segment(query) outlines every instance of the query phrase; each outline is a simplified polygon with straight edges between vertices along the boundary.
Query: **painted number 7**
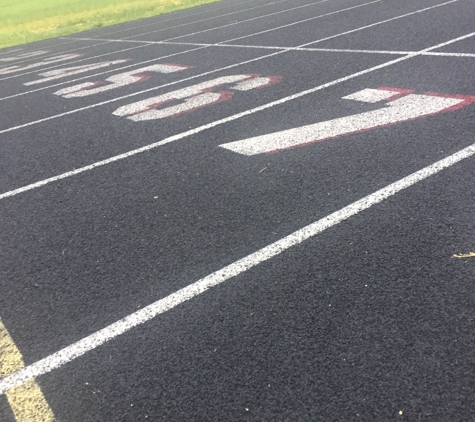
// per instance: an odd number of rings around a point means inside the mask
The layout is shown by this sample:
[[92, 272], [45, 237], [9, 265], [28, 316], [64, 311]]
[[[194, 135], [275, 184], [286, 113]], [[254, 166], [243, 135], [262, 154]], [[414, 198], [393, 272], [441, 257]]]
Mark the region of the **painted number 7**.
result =
[[382, 106], [375, 110], [321, 122], [309, 125], [223, 144], [220, 147], [245, 155], [252, 155], [266, 153], [272, 153], [330, 139], [404, 122], [443, 112], [458, 109], [475, 102], [475, 96], [450, 95], [435, 93], [427, 93], [423, 95], [413, 94], [411, 90], [382, 87], [378, 89], [365, 89], [344, 97], [344, 99], [373, 103], [383, 102]]

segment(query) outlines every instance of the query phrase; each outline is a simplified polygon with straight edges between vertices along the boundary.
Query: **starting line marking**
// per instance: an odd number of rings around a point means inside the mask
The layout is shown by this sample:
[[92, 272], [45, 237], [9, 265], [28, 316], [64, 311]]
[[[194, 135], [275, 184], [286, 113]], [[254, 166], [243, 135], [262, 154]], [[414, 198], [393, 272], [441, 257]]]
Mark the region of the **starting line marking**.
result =
[[[89, 165], [70, 171], [0, 194], [0, 200], [17, 195], [24, 192], [38, 188], [51, 183], [77, 175], [94, 169], [150, 150], [174, 141], [180, 140], [203, 131], [273, 107], [293, 100], [338, 84], [410, 59], [417, 56], [422, 53], [446, 46], [461, 40], [469, 38], [475, 35], [475, 32], [470, 33], [406, 56], [398, 58], [327, 83], [318, 86], [242, 112], [201, 126], [164, 139], [137, 149], [129, 151]], [[138, 94], [136, 93], [124, 96], [93, 105], [84, 107], [32, 122], [7, 129], [0, 130], [0, 134], [8, 132], [42, 122], [91, 108], [100, 105], [109, 103]], [[261, 57], [236, 64], [234, 64], [220, 70], [228, 69], [262, 59], [262, 57]], [[218, 69], [200, 74], [183, 80], [191, 79], [208, 74], [217, 73]], [[280, 51], [266, 56], [274, 56], [282, 53]], [[155, 88], [138, 92], [142, 93], [157, 89], [158, 88]]]
[[[436, 8], [460, 1], [461, 0], [450, 0], [450, 1], [423, 9], [401, 15], [358, 28], [304, 44], [300, 46], [287, 48], [283, 47], [277, 47], [255, 46], [224, 44], [230, 42], [240, 39], [256, 35], [252, 34], [242, 37], [234, 38], [222, 41], [216, 44], [209, 44], [174, 42], [169, 42], [166, 40], [153, 42], [143, 41], [126, 41], [129, 42], [137, 42], [144, 43], [144, 45], [114, 52], [115, 53], [144, 47], [150, 44], [169, 44], [190, 45], [199, 46], [198, 48], [185, 51], [137, 63], [133, 65], [121, 67], [122, 69], [139, 65], [165, 58], [194, 51], [201, 48], [218, 47], [232, 47], [261, 48], [283, 50], [281, 52], [305, 50], [305, 46], [318, 43], [354, 32], [362, 30], [391, 21], [427, 11]], [[60, 83], [46, 87], [41, 88], [0, 98], [0, 101], [28, 94], [56, 86], [80, 80], [85, 78], [79, 78], [71, 81]], [[77, 38], [77, 40], [100, 40], [95, 38]], [[418, 53], [414, 52], [401, 52], [401, 55], [412, 54]], [[89, 77], [100, 75], [108, 72], [100, 72]], [[308, 51], [318, 51], [318, 49], [312, 48]], [[123, 40], [112, 40], [111, 38], [110, 42], [118, 41], [120, 42]], [[445, 53], [429, 53], [440, 55]], [[103, 55], [90, 57], [90, 59], [101, 56]], [[20, 73], [18, 76], [25, 75]], [[425, 55], [425, 53], [418, 54]], [[34, 72], [27, 72], [27, 74]], [[279, 29], [279, 27], [273, 29]]]
[[411, 186], [475, 154], [475, 143], [456, 153], [405, 177], [317, 221], [300, 229], [281, 239], [221, 269], [179, 290], [172, 294], [149, 305], [55, 353], [6, 377], [0, 381], [0, 394], [7, 393], [32, 380], [37, 377], [50, 372], [68, 363], [139, 325], [144, 323], [163, 313], [164, 313], [220, 284], [245, 272], [261, 263], [266, 261], [334, 226]]
[[[54, 415], [43, 395], [40, 388], [34, 379], [31, 379], [21, 385], [15, 387], [6, 392], [7, 398], [13, 413], [17, 422], [55, 422]], [[4, 378], [24, 368], [24, 364], [22, 356], [0, 318], [0, 377]]]
[[382, 88], [376, 89], [365, 89], [344, 97], [343, 99], [372, 103], [376, 103], [385, 100], [390, 107], [384, 106], [376, 110], [335, 119], [255, 137], [220, 145], [221, 147], [237, 153], [249, 156], [264, 153], [274, 153], [279, 151], [352, 134], [358, 133], [423, 117], [460, 108], [475, 102], [475, 97], [432, 93], [421, 95], [412, 94], [412, 91], [393, 88]]

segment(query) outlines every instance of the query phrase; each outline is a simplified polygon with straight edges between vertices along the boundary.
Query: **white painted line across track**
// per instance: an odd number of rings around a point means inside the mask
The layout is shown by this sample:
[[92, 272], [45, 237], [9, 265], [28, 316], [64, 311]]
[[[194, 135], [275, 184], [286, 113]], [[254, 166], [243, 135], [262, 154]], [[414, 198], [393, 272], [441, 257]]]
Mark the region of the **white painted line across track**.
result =
[[37, 377], [50, 372], [68, 363], [137, 326], [142, 324], [164, 313], [222, 283], [241, 274], [258, 265], [309, 239], [351, 217], [379, 203], [401, 191], [475, 154], [475, 143], [468, 147], [435, 163], [405, 177], [313, 223], [302, 228], [279, 240], [219, 270], [179, 290], [172, 294], [149, 305], [55, 353], [43, 359], [16, 372], [0, 381], [0, 395]]
[[[285, 10], [235, 22], [228, 24], [193, 32], [176, 37], [168, 38], [163, 41], [175, 40], [175, 39], [199, 34], [229, 26], [237, 25], [258, 19], [265, 18], [280, 13], [288, 12], [298, 8], [312, 6], [330, 1], [331, 0], [321, 0], [317, 2], [307, 5], [290, 8]], [[144, 43], [144, 45], [137, 46], [93, 56], [78, 60], [75, 60], [69, 63], [76, 63], [113, 54], [135, 49], [147, 47], [150, 43]], [[335, 11], [324, 15], [320, 15], [290, 24], [293, 25], [333, 14], [338, 13], [381, 1], [382, 0], [374, 0], [369, 3], [354, 6], [340, 10]], [[102, 41], [100, 43], [75, 49], [75, 51], [95, 46], [117, 42], [117, 40], [112, 40], [110, 39], [104, 40], [97, 38], [78, 38], [75, 40]], [[34, 72], [23, 72], [8, 77], [0, 78], [1, 81], [22, 76], [33, 73]], [[161, 30], [142, 32], [141, 33], [133, 36], [147, 35]], [[52, 69], [59, 66], [52, 66], [42, 69], [45, 70]], [[261, 6], [245, 9], [244, 11], [252, 10]], [[126, 37], [126, 39], [118, 42], [127, 42], [126, 40], [131, 37]], [[273, 30], [281, 29], [280, 27], [270, 29]], [[451, 0], [455, 2], [460, 0]], [[249, 36], [256, 34], [246, 35]], [[239, 37], [240, 40], [243, 37]], [[186, 53], [186, 51], [180, 53]]]
[[[262, 32], [252, 33], [245, 36], [225, 40], [215, 44], [175, 42], [167, 40], [159, 41], [118, 40], [106, 40], [104, 41], [117, 42], [142, 43], [145, 45], [129, 48], [131, 49], [144, 47], [148, 45], [160, 44], [183, 45], [195, 46], [196, 48], [136, 63], [132, 65], [124, 66], [116, 70], [128, 68], [156, 61], [168, 57], [184, 54], [195, 51], [200, 48], [219, 47], [230, 47], [281, 50], [281, 52], [294, 51], [320, 51], [320, 49], [313, 48], [305, 48], [306, 45], [319, 43], [331, 39], [346, 35], [350, 32], [346, 31], [337, 34], [294, 47], [259, 46], [247, 45], [224, 44], [244, 38], [253, 36]], [[351, 33], [367, 29], [367, 28], [379, 25], [395, 20], [403, 18], [456, 2], [461, 0], [450, 0], [450, 1], [418, 10], [368, 25], [350, 30]], [[89, 76], [75, 79], [16, 94], [0, 98], [0, 101], [29, 94], [42, 90], [61, 85], [104, 74], [108, 71], [97, 73]], [[408, 51], [409, 52], [389, 52], [386, 54], [392, 54], [403, 55], [417, 53]], [[273, 31], [283, 28], [279, 26], [269, 29]], [[323, 51], [337, 51], [333, 49], [321, 49]], [[441, 55], [445, 53], [431, 53], [435, 55]], [[343, 9], [338, 11], [338, 13], [348, 10]], [[355, 52], [368, 52], [361, 50], [361, 51], [355, 50]], [[94, 37], [89, 40], [99, 40]], [[353, 50], [342, 50], [342, 52], [348, 51], [349, 52]], [[323, 17], [329, 14], [317, 16]], [[356, 7], [365, 6], [363, 5], [354, 6]], [[268, 57], [263, 55], [262, 59]], [[163, 87], [159, 85], [156, 89]], [[84, 38], [77, 38], [81, 40]], [[122, 51], [130, 50], [128, 49]]]
[[[162, 140], [125, 153], [114, 156], [74, 170], [15, 189], [6, 192], [0, 195], [0, 200], [20, 194], [46, 185], [51, 183], [77, 175], [111, 163], [151, 150], [163, 145], [194, 135], [203, 131], [238, 119], [288, 102], [293, 100], [338, 84], [358, 77], [407, 60], [417, 56], [422, 53], [449, 45], [458, 41], [469, 38], [475, 35], [475, 32], [436, 45], [412, 54], [392, 60], [321, 85], [263, 105], [201, 126], [197, 128], [166, 138]], [[30, 126], [32, 124], [27, 124], [0, 131], [0, 134], [24, 127]], [[73, 113], [67, 112], [62, 114], [40, 120], [33, 123], [47, 121], [53, 118]], [[92, 108], [90, 105], [73, 111], [74, 112], [85, 109]], [[99, 103], [104, 104], [118, 100], [114, 99]], [[283, 53], [279, 51], [268, 56], [277, 55]], [[243, 63], [233, 65], [227, 67], [230, 68], [241, 65]], [[258, 58], [247, 61], [252, 62], [262, 58]], [[211, 71], [207, 74], [215, 73], [217, 71]]]
[[[144, 93], [157, 90], [164, 87], [169, 86], [200, 77], [212, 74], [221, 71], [229, 69], [246, 64], [258, 61], [287, 52], [288, 49], [269, 54], [245, 61], [239, 62], [231, 65], [216, 69], [179, 80], [170, 83], [140, 91], [137, 91], [133, 93], [94, 104], [51, 116], [31, 122], [5, 129], [0, 130], [0, 134], [8, 132], [51, 120], [85, 110], [107, 104]], [[330, 12], [333, 14], [372, 4], [382, 0], [376, 0], [364, 4], [352, 7], [348, 9], [343, 9], [336, 12]], [[167, 57], [175, 56], [181, 54], [206, 48], [208, 47], [196, 47], [196, 48], [183, 52], [171, 54]], [[323, 17], [327, 15], [319, 15], [319, 17]], [[153, 59], [146, 62], [154, 61]]]

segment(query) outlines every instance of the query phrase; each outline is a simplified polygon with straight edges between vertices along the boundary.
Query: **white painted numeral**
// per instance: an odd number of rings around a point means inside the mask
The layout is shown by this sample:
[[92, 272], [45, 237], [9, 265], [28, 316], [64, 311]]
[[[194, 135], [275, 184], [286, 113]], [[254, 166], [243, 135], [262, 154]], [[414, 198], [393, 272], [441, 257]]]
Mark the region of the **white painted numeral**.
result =
[[71, 67], [56, 69], [50, 71], [39, 73], [39, 76], [43, 76], [43, 78], [36, 80], [24, 83], [24, 85], [28, 86], [42, 83], [61, 78], [102, 68], [118, 64], [125, 63], [131, 59], [121, 59], [123, 60], [106, 61], [97, 63]]
[[30, 52], [18, 54], [14, 56], [4, 57], [0, 58], [0, 61], [5, 62], [13, 61], [18, 60], [25, 59], [48, 53], [48, 51], [33, 51], [35, 52]]
[[412, 94], [412, 91], [393, 88], [381, 88], [377, 89], [366, 89], [342, 98], [359, 101], [374, 103], [384, 100], [388, 102], [380, 109], [291, 129], [224, 144], [220, 147], [245, 155], [251, 155], [276, 152], [282, 150], [346, 135], [406, 121], [462, 107], [475, 101], [475, 97], [431, 93], [423, 95]]
[[[209, 105], [228, 100], [233, 96], [233, 92], [227, 91], [212, 92], [213, 89], [226, 84], [235, 84], [229, 89], [245, 91], [252, 89], [261, 88], [280, 82], [281, 78], [276, 76], [263, 77], [253, 74], [244, 74], [242, 75], [236, 75], [220, 77], [213, 80], [164, 94], [118, 108], [112, 113], [117, 116], [128, 116], [127, 118], [134, 121], [142, 121], [151, 120], [169, 117], [192, 111]], [[182, 103], [164, 108], [160, 108], [164, 104], [175, 100], [184, 100]]]
[[78, 54], [74, 53], [75, 54], [71, 54], [61, 55], [43, 59], [43, 61], [29, 64], [21, 65], [17, 65], [1, 68], [0, 69], [0, 75], [7, 74], [27, 70], [57, 62], [69, 60], [82, 56], [82, 54]]
[[[62, 89], [53, 94], [67, 98], [83, 97], [100, 93], [146, 80], [150, 77], [144, 74], [144, 72], [154, 72], [166, 74], [182, 71], [190, 68], [191, 67], [175, 64], [156, 64], [126, 72], [111, 76], [104, 81], [88, 82], [82, 83], [77, 85]], [[106, 81], [110, 84], [105, 85]]]

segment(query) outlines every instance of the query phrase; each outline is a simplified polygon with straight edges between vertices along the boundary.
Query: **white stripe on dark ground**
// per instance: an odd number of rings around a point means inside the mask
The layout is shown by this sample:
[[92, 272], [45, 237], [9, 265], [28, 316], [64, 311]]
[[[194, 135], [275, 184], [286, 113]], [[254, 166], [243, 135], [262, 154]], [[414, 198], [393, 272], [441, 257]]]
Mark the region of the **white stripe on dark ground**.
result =
[[[417, 53], [415, 50], [411, 51], [379, 50], [352, 49], [334, 48], [322, 48], [300, 47], [271, 46], [259, 45], [233, 44], [223, 44], [227, 41], [216, 43], [181, 42], [167, 41], [156, 41], [134, 40], [118, 40], [116, 42], [153, 44], [174, 45], [191, 46], [235, 48], [257, 49], [274, 50], [298, 51], [307, 52], [324, 52], [347, 53], [377, 54], [398, 55], [405, 55]], [[436, 52], [419, 53], [419, 55], [426, 56], [457, 57], [475, 57], [475, 53]]]
[[[140, 27], [125, 28], [114, 31], [102, 33], [101, 35], [111, 35], [111, 34], [123, 32], [131, 30], [136, 30], [144, 27], [171, 22], [189, 17], [212, 12], [214, 11], [246, 4], [254, 1], [255, 0], [250, 0], [242, 2], [219, 7], [209, 9], [211, 5], [206, 5], [209, 10], [205, 10], [197, 13], [185, 14], [185, 9], [177, 11], [182, 15], [171, 19], [159, 20], [168, 14], [159, 15], [146, 18], [148, 20], [155, 20], [155, 22], [147, 24], [140, 25]], [[87, 38], [76, 38], [68, 36], [63, 36], [56, 39], [70, 40], [71, 41], [50, 45], [44, 48], [49, 48], [61, 46], [77, 42], [82, 40], [85, 41], [92, 40]], [[51, 39], [37, 41], [40, 42], [48, 43], [52, 41]], [[218, 15], [210, 19], [222, 17], [226, 15]], [[243, 9], [243, 10], [235, 12], [236, 13], [245, 11], [249, 9]], [[281, 2], [273, 2], [267, 4], [275, 4]], [[177, 26], [173, 26], [166, 29], [172, 29]], [[94, 29], [87, 32], [95, 31]], [[281, 0], [284, 1], [291, 1], [289, 0]], [[143, 20], [139, 21], [143, 23]], [[96, 30], [102, 30], [102, 28]], [[93, 45], [87, 46], [92, 47]], [[195, 23], [193, 22], [189, 24]]]
[[[176, 11], [182, 15], [182, 16], [166, 20], [159, 20], [160, 17], [164, 17], [166, 15], [159, 15], [154, 17], [146, 18], [149, 19], [154, 19], [158, 22], [149, 23], [139, 27], [127, 28], [122, 29], [102, 34], [103, 35], [109, 35], [114, 33], [118, 33], [126, 31], [141, 29], [143, 27], [166, 23], [186, 18], [203, 14], [208, 14], [217, 10], [243, 5], [250, 3], [254, 3], [256, 0], [249, 0], [247, 1], [238, 3], [233, 1], [232, 4], [220, 7], [214, 8], [212, 10], [204, 10], [200, 12], [196, 13], [184, 14], [185, 10]], [[243, 9], [233, 12], [208, 18], [205, 20], [215, 19], [221, 17], [228, 16], [232, 14], [245, 12], [249, 10], [249, 8]], [[264, 4], [258, 7], [266, 7], [292, 0], [282, 0], [280, 1], [276, 1]], [[182, 25], [174, 25], [165, 29], [173, 29]], [[197, 22], [202, 22], [202, 20], [194, 21], [186, 24], [192, 25]], [[209, 9], [211, 4], [201, 5]], [[63, 38], [69, 38], [68, 36]]]
[[458, 96], [451, 97], [447, 96], [409, 94], [403, 95], [397, 91], [391, 91], [389, 87], [382, 89], [365, 89], [342, 98], [357, 101], [375, 103], [397, 96], [401, 98], [383, 103], [379, 109], [351, 115], [285, 130], [222, 144], [219, 146], [231, 151], [248, 156], [257, 154], [268, 153], [351, 134], [407, 121], [450, 110], [456, 105], [471, 104]]
[[[0, 194], [0, 200], [6, 198], [14, 196], [27, 191], [32, 190], [51, 183], [74, 176], [117, 161], [142, 153], [174, 141], [180, 140], [208, 129], [224, 124], [269, 108], [283, 104], [293, 100], [355, 78], [412, 58], [417, 56], [422, 52], [428, 51], [446, 46], [452, 43], [474, 36], [475, 32], [465, 35], [425, 49], [420, 52], [398, 58], [393, 60], [321, 85], [266, 104], [213, 122], [185, 132], [166, 138], [162, 140], [128, 152], [114, 156], [104, 160], [49, 178]], [[43, 122], [52, 119], [50, 118], [42, 119]], [[110, 100], [102, 104], [111, 102], [116, 100]], [[10, 131], [8, 130], [0, 131], [0, 133]], [[72, 113], [71, 111], [63, 114], [64, 115]], [[22, 126], [23, 128], [31, 124], [27, 124]], [[274, 55], [280, 54], [281, 52], [271, 54]], [[91, 106], [82, 108], [84, 109], [91, 108]]]
[[[333, 51], [337, 52], [338, 49], [320, 49], [306, 48], [301, 46], [293, 47], [254, 46], [250, 45], [240, 45], [222, 44], [237, 40], [234, 38], [219, 43], [211, 44], [196, 43], [170, 42], [166, 40], [160, 41], [115, 40], [107, 40], [111, 42], [125, 42], [149, 44], [169, 44], [197, 46], [208, 48], [209, 47], [228, 47], [255, 48], [279, 50], [292, 51]], [[111, 72], [106, 71], [68, 81], [9, 96], [0, 98], [0, 101], [7, 99], [29, 94], [35, 92], [52, 87], [104, 74]], [[392, 20], [398, 19], [429, 10], [455, 2], [460, 0], [451, 0], [451, 1], [412, 12], [389, 19], [371, 24], [373, 26], [385, 23]], [[123, 67], [116, 69], [115, 71], [155, 61], [164, 58], [162, 57], [136, 63], [136, 64]], [[369, 50], [340, 50], [344, 52], [362, 52], [369, 53]], [[387, 54], [400, 54], [402, 55], [415, 53], [413, 52], [387, 52]], [[196, 49], [192, 49], [170, 55], [165, 57], [170, 57], [174, 55], [185, 54]], [[459, 55], [459, 53], [447, 53], [447, 55], [457, 55], [456, 57], [472, 56], [467, 54]], [[349, 32], [348, 31], [330, 36], [333, 38], [345, 35]], [[350, 31], [354, 32], [369, 28], [367, 25]], [[314, 44], [325, 41], [329, 38], [328, 37], [311, 42]], [[433, 53], [430, 55], [443, 55], [444, 53]], [[248, 37], [254, 36], [256, 34], [250, 34]], [[99, 40], [91, 38], [90, 40]], [[138, 48], [137, 46], [130, 49]], [[279, 27], [275, 29], [281, 29]], [[381, 54], [385, 54], [383, 51]]]
[[[209, 18], [184, 24], [152, 31], [148, 32], [141, 33], [140, 35], [146, 35], [152, 33], [173, 29], [183, 26], [195, 24], [200, 22], [214, 19], [227, 16], [238, 13], [245, 12], [259, 8], [284, 2], [288, 1], [290, 0], [279, 0], [281, 1], [274, 2], [259, 6], [249, 8]], [[62, 43], [54, 45], [53, 48], [61, 45], [73, 43], [77, 41], [106, 41], [99, 43], [85, 46], [73, 49], [76, 51], [114, 42], [116, 40], [106, 40], [87, 38], [75, 37], [68, 37], [71, 41], [66, 43]], [[25, 59], [25, 60], [17, 61], [14, 63], [20, 63], [33, 58]], [[51, 54], [54, 55], [61, 54], [56, 52]], [[149, 24], [143, 26], [157, 25], [156, 24]], [[90, 58], [96, 58], [101, 56], [94, 56]], [[122, 31], [115, 31], [111, 33], [121, 32]], [[110, 33], [106, 33], [105, 35], [109, 35]], [[141, 29], [142, 27], [135, 29]], [[193, 33], [189, 35], [197, 34]], [[112, 54], [111, 52], [106, 54]], [[14, 76], [20, 76], [19, 74]]]
[[[229, 69], [249, 63], [257, 61], [287, 52], [287, 50], [279, 51], [242, 62], [216, 69], [193, 76], [144, 90], [98, 103], [48, 117], [31, 122], [6, 129], [0, 130], [0, 134], [32, 125], [81, 111], [127, 98], [147, 92], [154, 91], [164, 87], [169, 86], [200, 77], [215, 73], [224, 70]], [[172, 54], [167, 57], [175, 56], [202, 49], [208, 48], [207, 46], [201, 47], [202, 46], [182, 52]], [[153, 59], [140, 63], [142, 64], [153, 61], [158, 59]], [[133, 67], [134, 65], [125, 66], [115, 71], [129, 67]], [[346, 8], [337, 12], [347, 11]], [[364, 4], [365, 5], [370, 4], [374, 1]], [[321, 15], [318, 17], [322, 17], [326, 15]], [[382, 0], [375, 0], [378, 2]], [[40, 70], [44, 71], [45, 69]]]
[[[240, 21], [230, 24], [187, 34], [177, 37], [173, 37], [162, 41], [168, 41], [187, 36], [196, 35], [213, 30], [232, 25], [236, 25], [276, 14], [276, 13], [269, 14]], [[72, 61], [68, 62], [71, 64], [93, 59], [134, 49], [146, 47], [148, 43], [144, 43], [144, 45], [106, 53], [82, 59]], [[75, 49], [75, 51], [91, 47], [115, 42], [115, 40], [109, 40], [95, 39], [95, 41], [105, 41], [100, 43]], [[35, 71], [19, 73], [4, 78], [0, 78], [1, 81], [26, 75], [37, 72]], [[157, 31], [148, 31], [135, 36], [147, 35]], [[331, 0], [320, 0], [319, 2], [311, 4], [311, 6], [329, 1]], [[42, 69], [42, 71], [58, 67], [58, 65], [47, 67]], [[367, 4], [350, 7], [352, 8], [340, 10], [344, 11], [363, 6]], [[277, 13], [282, 13], [294, 10], [295, 8], [291, 8]], [[78, 38], [78, 40], [86, 40], [91, 41], [94, 39]], [[321, 17], [321, 16], [310, 18], [311, 19], [315, 19]], [[382, 1], [380, 0], [376, 0], [370, 3]], [[245, 10], [253, 10], [255, 7]], [[332, 12], [333, 13], [339, 13], [340, 11]], [[460, 0], [453, 0], [456, 1]]]
[[302, 228], [279, 240], [219, 270], [179, 290], [172, 294], [149, 305], [55, 353], [24, 368], [0, 381], [0, 395], [11, 389], [37, 377], [50, 372], [68, 363], [137, 326], [142, 324], [165, 312], [172, 309], [185, 302], [230, 279], [235, 277], [299, 244], [310, 238], [375, 205], [403, 190], [475, 154], [475, 143], [453, 154], [357, 201], [315, 222]]

